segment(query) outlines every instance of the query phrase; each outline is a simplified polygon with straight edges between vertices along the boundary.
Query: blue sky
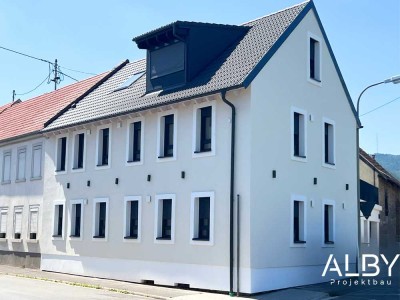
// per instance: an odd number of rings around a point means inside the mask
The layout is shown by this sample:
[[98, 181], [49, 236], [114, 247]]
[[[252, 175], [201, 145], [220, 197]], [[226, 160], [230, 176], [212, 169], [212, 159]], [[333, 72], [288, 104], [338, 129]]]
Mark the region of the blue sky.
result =
[[[57, 58], [61, 66], [92, 73], [99, 73], [111, 69], [124, 59], [136, 60], [144, 57], [145, 52], [136, 48], [131, 38], [143, 33], [176, 20], [188, 20], [219, 23], [240, 24], [301, 2], [294, 0], [267, 1], [255, 0], [241, 0], [219, 1], [212, 0], [193, 1], [171, 0], [135, 1], [131, 0], [97, 1], [90, 0], [82, 1], [73, 0], [53, 2], [21, 0], [19, 1], [0, 1], [0, 46], [9, 48], [51, 61]], [[314, 1], [353, 100], [356, 100], [362, 89], [368, 85], [400, 73], [400, 0], [337, 0], [333, 1], [316, 0]], [[379, 152], [384, 153], [400, 154], [400, 99], [361, 118], [364, 127], [361, 131], [361, 146], [369, 153]], [[13, 88], [19, 94], [33, 89], [48, 75], [48, 65], [43, 63], [10, 53], [0, 49], [0, 105], [11, 101]], [[370, 90], [363, 96], [361, 104], [361, 115], [387, 102], [400, 97], [400, 85], [386, 84]], [[19, 97], [24, 100], [53, 90], [53, 85], [44, 84], [32, 93]], [[65, 73], [77, 79], [85, 79], [88, 75], [77, 73], [64, 69]], [[65, 78], [61, 86], [72, 83], [70, 79]]]

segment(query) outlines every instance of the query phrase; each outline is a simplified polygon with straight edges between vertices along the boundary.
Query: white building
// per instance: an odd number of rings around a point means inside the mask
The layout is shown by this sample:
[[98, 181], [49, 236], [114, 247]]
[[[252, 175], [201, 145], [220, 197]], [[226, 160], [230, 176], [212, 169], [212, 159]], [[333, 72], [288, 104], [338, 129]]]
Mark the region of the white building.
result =
[[89, 79], [67, 86], [56, 91], [39, 96], [26, 101], [16, 101], [0, 108], [0, 263], [28, 267], [40, 268], [40, 243], [42, 226], [41, 222], [43, 203], [44, 146], [46, 141], [41, 132], [44, 127], [44, 123], [48, 121], [57, 113], [70, 103], [89, 92], [106, 74], [105, 73]]
[[188, 286], [196, 288], [252, 293], [326, 281], [321, 275], [329, 255], [333, 253], [342, 267], [346, 253], [350, 255], [350, 269], [354, 268], [357, 251], [356, 138], [357, 122], [351, 100], [313, 3], [304, 3], [239, 26], [223, 25], [178, 21], [135, 38], [138, 47], [147, 50], [147, 59], [123, 64], [110, 73], [109, 78], [89, 94], [70, 105], [46, 124], [44, 186], [40, 248], [42, 252], [41, 268], [45, 270], [166, 285]]

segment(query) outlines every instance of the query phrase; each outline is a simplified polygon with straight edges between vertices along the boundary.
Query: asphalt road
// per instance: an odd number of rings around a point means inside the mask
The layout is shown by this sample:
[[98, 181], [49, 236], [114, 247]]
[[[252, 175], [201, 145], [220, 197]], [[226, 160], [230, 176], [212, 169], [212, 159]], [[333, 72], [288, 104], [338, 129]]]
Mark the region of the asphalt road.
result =
[[153, 298], [130, 295], [110, 291], [103, 289], [99, 289], [69, 285], [62, 283], [58, 283], [34, 279], [17, 277], [8, 275], [0, 275], [0, 300], [34, 300], [38, 299], [43, 300], [49, 299], [66, 300], [82, 299], [89, 300], [121, 299], [142, 300], [146, 299], [149, 300]]

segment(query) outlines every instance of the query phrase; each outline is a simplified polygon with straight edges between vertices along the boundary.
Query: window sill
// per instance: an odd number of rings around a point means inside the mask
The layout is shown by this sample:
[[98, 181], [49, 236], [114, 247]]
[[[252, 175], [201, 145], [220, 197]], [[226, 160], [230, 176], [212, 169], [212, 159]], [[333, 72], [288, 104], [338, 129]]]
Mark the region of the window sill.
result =
[[295, 241], [292, 243], [297, 244], [306, 244], [306, 241]]
[[14, 243], [22, 243], [22, 239], [11, 239], [11, 242]]
[[157, 162], [167, 162], [176, 160], [176, 156], [172, 155], [173, 156], [158, 156], [157, 158]]
[[194, 154], [208, 153], [213, 151], [211, 150], [213, 149], [208, 149], [210, 150], [206, 150], [194, 151]]
[[156, 240], [162, 240], [171, 241], [171, 237], [157, 237]]
[[304, 163], [307, 162], [307, 158], [306, 156], [294, 155], [292, 153], [291, 159], [295, 161], [302, 162]]
[[52, 235], [52, 240], [64, 240], [64, 237], [61, 235]]
[[6, 238], [0, 238], [0, 242], [7, 242], [8, 239]]
[[131, 161], [133, 160], [129, 160], [127, 161], [126, 162], [126, 166], [134, 166], [141, 165], [143, 164], [143, 160]]
[[324, 244], [328, 245], [332, 245], [335, 243], [332, 241], [325, 241]]
[[162, 156], [158, 156], [158, 159], [169, 158], [173, 158], [173, 155], [166, 155]]
[[71, 235], [68, 237], [76, 239], [78, 238], [82, 238], [81, 237], [80, 235]]
[[105, 239], [105, 236], [93, 236], [93, 239]]
[[11, 184], [11, 180], [9, 181], [2, 181], [1, 184], [4, 185]]
[[38, 243], [38, 239], [27, 239], [26, 241], [27, 243], [36, 244]]
[[336, 169], [336, 164], [332, 163], [323, 162], [322, 166], [326, 168], [335, 169]]
[[30, 181], [42, 180], [42, 179], [41, 175], [40, 177], [31, 177]]
[[326, 165], [335, 166], [335, 163], [327, 162], [326, 161], [324, 162]]
[[322, 81], [320, 80], [309, 77], [307, 78], [308, 82], [310, 82], [310, 83], [320, 87], [322, 87]]
[[81, 167], [76, 167], [75, 169], [75, 167], [71, 169], [74, 171], [82, 170], [85, 168]]
[[16, 178], [15, 183], [21, 183], [26, 182], [26, 181], [25, 177], [24, 179], [17, 179]]
[[192, 238], [192, 241], [196, 241], [209, 242], [210, 240], [209, 239], [197, 238]]
[[305, 159], [308, 157], [301, 155], [293, 155], [293, 157], [298, 158]]
[[110, 165], [108, 164], [100, 164], [96, 165], [96, 167], [107, 167]]
[[136, 240], [139, 238], [136, 236], [137, 237], [133, 236], [125, 236], [124, 239], [131, 240]]

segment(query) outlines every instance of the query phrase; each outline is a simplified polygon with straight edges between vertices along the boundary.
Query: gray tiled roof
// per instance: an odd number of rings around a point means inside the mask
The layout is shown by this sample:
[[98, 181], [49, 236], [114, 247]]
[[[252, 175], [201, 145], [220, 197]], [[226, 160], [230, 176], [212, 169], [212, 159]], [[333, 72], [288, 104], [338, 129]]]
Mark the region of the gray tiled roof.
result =
[[257, 68], [260, 62], [298, 16], [310, 2], [306, 2], [242, 25], [250, 27], [250, 29], [237, 45], [227, 50], [189, 83], [179, 90], [168, 92], [154, 93], [146, 95], [146, 79], [144, 75], [127, 89], [114, 92], [124, 81], [134, 74], [145, 70], [147, 61], [143, 60], [130, 63], [126, 65], [93, 92], [77, 103], [75, 108], [70, 108], [48, 126], [45, 131], [59, 128], [63, 128], [145, 109], [217, 92], [221, 90], [242, 86], [251, 73]]

